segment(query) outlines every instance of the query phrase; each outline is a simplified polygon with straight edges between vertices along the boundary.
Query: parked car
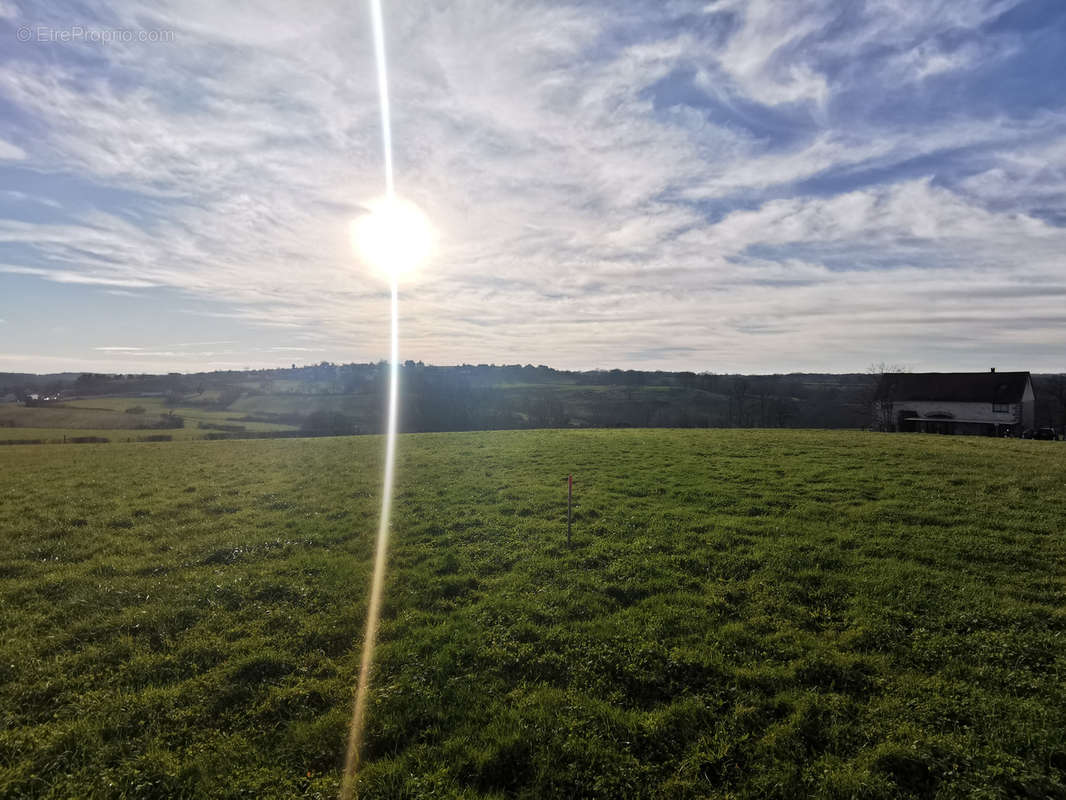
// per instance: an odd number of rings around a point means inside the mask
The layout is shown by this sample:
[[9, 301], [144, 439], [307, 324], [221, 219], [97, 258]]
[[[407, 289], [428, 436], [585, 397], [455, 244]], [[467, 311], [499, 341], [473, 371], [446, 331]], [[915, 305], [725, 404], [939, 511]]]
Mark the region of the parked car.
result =
[[1035, 431], [1033, 438], [1039, 440], [1056, 441], [1058, 437], [1054, 428], [1052, 427], [1042, 427]]

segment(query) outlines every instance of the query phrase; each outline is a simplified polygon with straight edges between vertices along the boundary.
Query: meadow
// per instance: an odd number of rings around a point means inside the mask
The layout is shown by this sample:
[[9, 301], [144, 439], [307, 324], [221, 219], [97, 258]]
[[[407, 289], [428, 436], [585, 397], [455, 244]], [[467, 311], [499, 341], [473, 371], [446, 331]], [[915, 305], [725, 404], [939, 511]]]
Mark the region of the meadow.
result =
[[[24, 442], [41, 444], [134, 442], [209, 439], [213, 438], [255, 436], [295, 432], [295, 426], [266, 421], [250, 420], [234, 411], [187, 404], [180, 405], [169, 404], [159, 397], [96, 397], [38, 406], [7, 404], [0, 405], [0, 444], [6, 445]], [[174, 425], [180, 418], [180, 428]]]
[[[408, 435], [400, 437], [393, 533], [360, 797], [567, 798], [1066, 797], [1066, 446], [1053, 442], [819, 431], [701, 430], [562, 430]], [[0, 798], [335, 797], [362, 637], [379, 495], [382, 442], [376, 437], [0, 447]], [[565, 477], [575, 477], [574, 541], [566, 543]]]

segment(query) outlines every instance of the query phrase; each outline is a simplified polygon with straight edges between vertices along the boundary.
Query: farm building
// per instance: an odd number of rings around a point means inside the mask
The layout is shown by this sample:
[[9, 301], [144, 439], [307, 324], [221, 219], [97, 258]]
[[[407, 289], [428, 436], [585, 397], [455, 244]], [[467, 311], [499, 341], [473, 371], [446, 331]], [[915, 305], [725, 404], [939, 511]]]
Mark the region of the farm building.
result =
[[883, 375], [877, 390], [874, 413], [876, 426], [882, 430], [890, 431], [980, 435], [1018, 436], [1034, 425], [1035, 397], [1029, 372], [996, 372], [994, 368], [990, 372], [972, 373], [895, 373]]

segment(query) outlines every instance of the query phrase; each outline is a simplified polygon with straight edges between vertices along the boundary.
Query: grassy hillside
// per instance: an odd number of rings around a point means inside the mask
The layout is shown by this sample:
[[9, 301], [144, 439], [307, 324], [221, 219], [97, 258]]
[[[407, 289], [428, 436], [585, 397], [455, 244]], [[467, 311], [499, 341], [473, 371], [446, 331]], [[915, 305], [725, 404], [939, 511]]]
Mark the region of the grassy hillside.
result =
[[28, 427], [58, 429], [97, 429], [126, 430], [159, 427], [161, 423], [159, 411], [154, 414], [128, 414], [106, 408], [92, 407], [77, 407], [73, 405], [62, 404], [34, 407], [9, 404], [0, 407], [0, 435], [5, 435], [10, 426], [16, 428]]
[[[125, 416], [135, 418], [139, 416], [150, 422], [163, 416], [172, 414], [183, 419], [186, 427], [198, 428], [202, 430], [210, 430], [220, 426], [237, 426], [251, 432], [264, 432], [293, 430], [293, 426], [259, 421], [249, 421], [235, 409], [217, 409], [191, 403], [170, 403], [161, 398], [127, 397], [100, 397], [70, 401], [64, 404], [69, 407], [123, 412]], [[130, 409], [141, 410], [140, 414], [129, 414]]]
[[0, 443], [31, 441], [43, 443], [62, 443], [84, 438], [105, 439], [109, 442], [135, 442], [158, 436], [169, 436], [174, 440], [202, 439], [222, 435], [233, 436], [256, 435], [297, 430], [294, 425], [246, 418], [246, 414], [231, 410], [211, 408], [207, 403], [202, 405], [169, 403], [160, 397], [112, 397], [104, 396], [39, 406], [27, 406], [11, 404], [0, 405]]
[[[865, 428], [871, 423], [870, 401], [875, 379], [869, 374], [722, 375], [709, 373], [618, 370], [571, 372], [530, 365], [473, 365], [437, 366], [407, 361], [400, 366], [401, 432], [607, 427], [736, 427]], [[320, 435], [382, 432], [388, 374], [387, 363], [322, 364], [281, 369], [161, 375], [115, 375], [84, 373], [67, 382], [0, 373], [0, 397], [8, 391], [21, 398], [36, 394], [87, 404], [154, 397], [166, 398], [166, 407], [234, 415], [255, 422], [291, 425]], [[103, 424], [76, 427], [108, 427]]]
[[[405, 435], [400, 442], [395, 526], [361, 797], [1066, 797], [1066, 446], [1051, 442], [819, 432], [632, 430]], [[362, 631], [378, 500], [381, 441], [375, 437], [0, 448], [0, 797], [329, 797], [336, 792]], [[573, 548], [565, 545], [565, 475], [574, 472], [577, 502]]]
[[254, 415], [258, 414], [275, 415], [304, 415], [316, 411], [336, 412], [346, 414], [364, 422], [371, 419], [377, 421], [381, 411], [381, 399], [373, 395], [347, 394], [331, 395], [314, 395], [288, 392], [289, 393], [251, 394], [241, 397], [230, 404], [228, 413], [231, 417], [237, 414]]
[[115, 442], [131, 442], [150, 441], [153, 437], [168, 436], [172, 439], [181, 441], [203, 439], [208, 432], [197, 428], [163, 429], [94, 428], [38, 427], [0, 427], [0, 443], [30, 442], [44, 444], [77, 443], [78, 440], [89, 438], [100, 441]]

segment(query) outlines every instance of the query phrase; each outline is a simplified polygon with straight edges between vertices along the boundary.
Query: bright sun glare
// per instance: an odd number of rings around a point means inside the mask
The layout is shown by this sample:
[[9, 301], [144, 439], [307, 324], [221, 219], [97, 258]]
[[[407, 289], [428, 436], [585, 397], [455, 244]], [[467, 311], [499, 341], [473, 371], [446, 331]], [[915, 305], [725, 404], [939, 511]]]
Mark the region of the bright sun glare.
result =
[[351, 222], [351, 235], [353, 248], [364, 262], [390, 280], [408, 277], [427, 260], [431, 253], [436, 236], [433, 227], [423, 212], [412, 202], [394, 196], [379, 198], [368, 204], [370, 211]]

